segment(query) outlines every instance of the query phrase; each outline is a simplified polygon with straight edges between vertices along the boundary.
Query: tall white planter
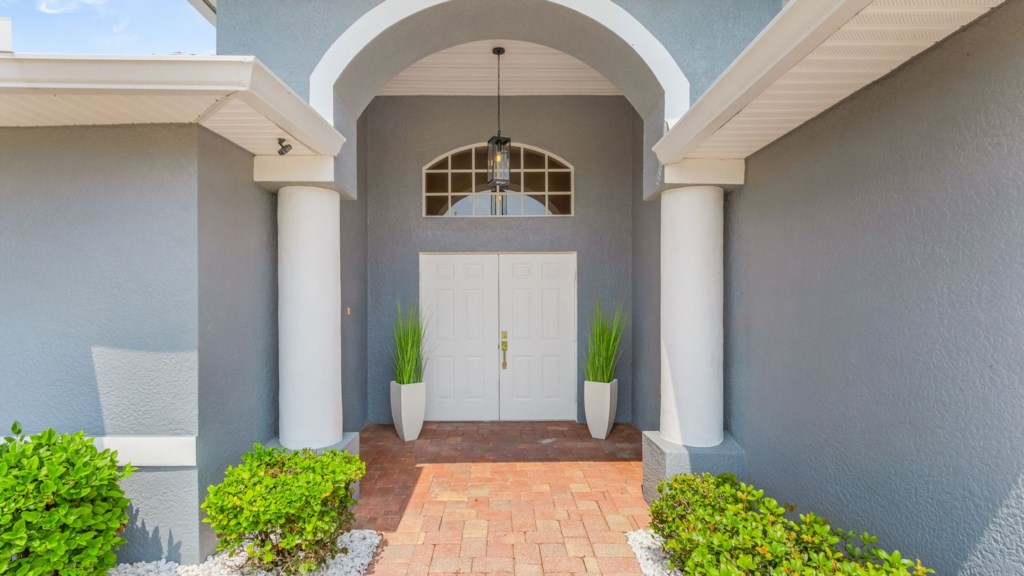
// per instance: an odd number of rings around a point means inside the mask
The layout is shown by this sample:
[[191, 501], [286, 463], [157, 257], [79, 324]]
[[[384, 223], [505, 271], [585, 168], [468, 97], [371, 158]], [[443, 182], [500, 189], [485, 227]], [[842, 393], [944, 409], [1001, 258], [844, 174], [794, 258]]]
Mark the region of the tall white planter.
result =
[[422, 429], [425, 413], [426, 390], [423, 382], [408, 384], [399, 384], [392, 380], [390, 387], [392, 416], [398, 436], [404, 441], [409, 441], [417, 439]]
[[617, 406], [617, 394], [618, 382], [616, 378], [611, 383], [584, 381], [584, 393], [585, 415], [589, 431], [594, 439], [606, 439], [613, 427]]

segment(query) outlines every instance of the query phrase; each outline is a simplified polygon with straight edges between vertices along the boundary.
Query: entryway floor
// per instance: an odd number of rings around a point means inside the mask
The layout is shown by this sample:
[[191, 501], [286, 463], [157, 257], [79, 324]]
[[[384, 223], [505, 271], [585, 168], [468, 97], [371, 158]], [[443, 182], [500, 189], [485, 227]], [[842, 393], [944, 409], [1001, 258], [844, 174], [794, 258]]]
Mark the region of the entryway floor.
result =
[[370, 425], [360, 435], [360, 454], [368, 466], [356, 511], [356, 527], [380, 531], [385, 535], [379, 555], [368, 573], [377, 576], [504, 574], [528, 575], [547, 574], [642, 574], [624, 534], [648, 525], [649, 517], [642, 495], [641, 432], [629, 425], [616, 425], [608, 439], [601, 441], [590, 438], [586, 425], [566, 422], [496, 422], [488, 423], [426, 423], [418, 441], [402, 443], [391, 426]]

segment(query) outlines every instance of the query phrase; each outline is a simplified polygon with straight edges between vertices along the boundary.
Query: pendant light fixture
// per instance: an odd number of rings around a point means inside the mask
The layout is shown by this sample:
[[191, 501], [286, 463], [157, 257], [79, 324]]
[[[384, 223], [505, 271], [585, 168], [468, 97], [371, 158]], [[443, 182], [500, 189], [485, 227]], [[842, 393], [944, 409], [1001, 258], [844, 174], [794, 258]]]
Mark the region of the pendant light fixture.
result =
[[488, 184], [495, 187], [496, 191], [501, 192], [501, 187], [509, 185], [510, 180], [510, 157], [511, 139], [501, 135], [501, 89], [500, 60], [505, 51], [504, 47], [493, 47], [492, 52], [497, 58], [497, 135], [491, 137], [488, 141]]

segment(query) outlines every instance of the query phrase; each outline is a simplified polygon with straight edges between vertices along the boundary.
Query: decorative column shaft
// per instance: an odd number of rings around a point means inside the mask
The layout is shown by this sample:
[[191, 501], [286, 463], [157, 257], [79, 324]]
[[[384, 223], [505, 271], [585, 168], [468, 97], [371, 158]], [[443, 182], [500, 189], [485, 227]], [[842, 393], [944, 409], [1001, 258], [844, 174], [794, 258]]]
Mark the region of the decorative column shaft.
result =
[[280, 189], [278, 195], [279, 395], [279, 432], [281, 444], [287, 448], [321, 448], [339, 443], [343, 436], [341, 371], [340, 220], [340, 195], [333, 190], [306, 186], [288, 186]]
[[693, 186], [664, 191], [661, 197], [661, 395], [660, 436], [668, 442], [695, 447], [718, 446], [724, 439], [723, 333], [724, 276], [724, 190], [714, 186]]

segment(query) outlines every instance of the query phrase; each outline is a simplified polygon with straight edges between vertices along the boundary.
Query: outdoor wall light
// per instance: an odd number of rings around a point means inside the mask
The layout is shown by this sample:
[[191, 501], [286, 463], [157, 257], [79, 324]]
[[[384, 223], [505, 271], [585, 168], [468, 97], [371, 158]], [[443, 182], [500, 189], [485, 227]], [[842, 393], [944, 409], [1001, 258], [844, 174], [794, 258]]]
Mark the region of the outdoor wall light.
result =
[[491, 51], [497, 58], [497, 134], [488, 140], [488, 184], [494, 186], [499, 193], [502, 186], [507, 186], [510, 181], [510, 155], [511, 139], [501, 135], [501, 109], [500, 58], [505, 52], [504, 47], [495, 47]]
[[285, 138], [278, 138], [277, 140], [279, 147], [278, 154], [281, 156], [287, 155], [292, 149], [292, 145], [285, 143]]

